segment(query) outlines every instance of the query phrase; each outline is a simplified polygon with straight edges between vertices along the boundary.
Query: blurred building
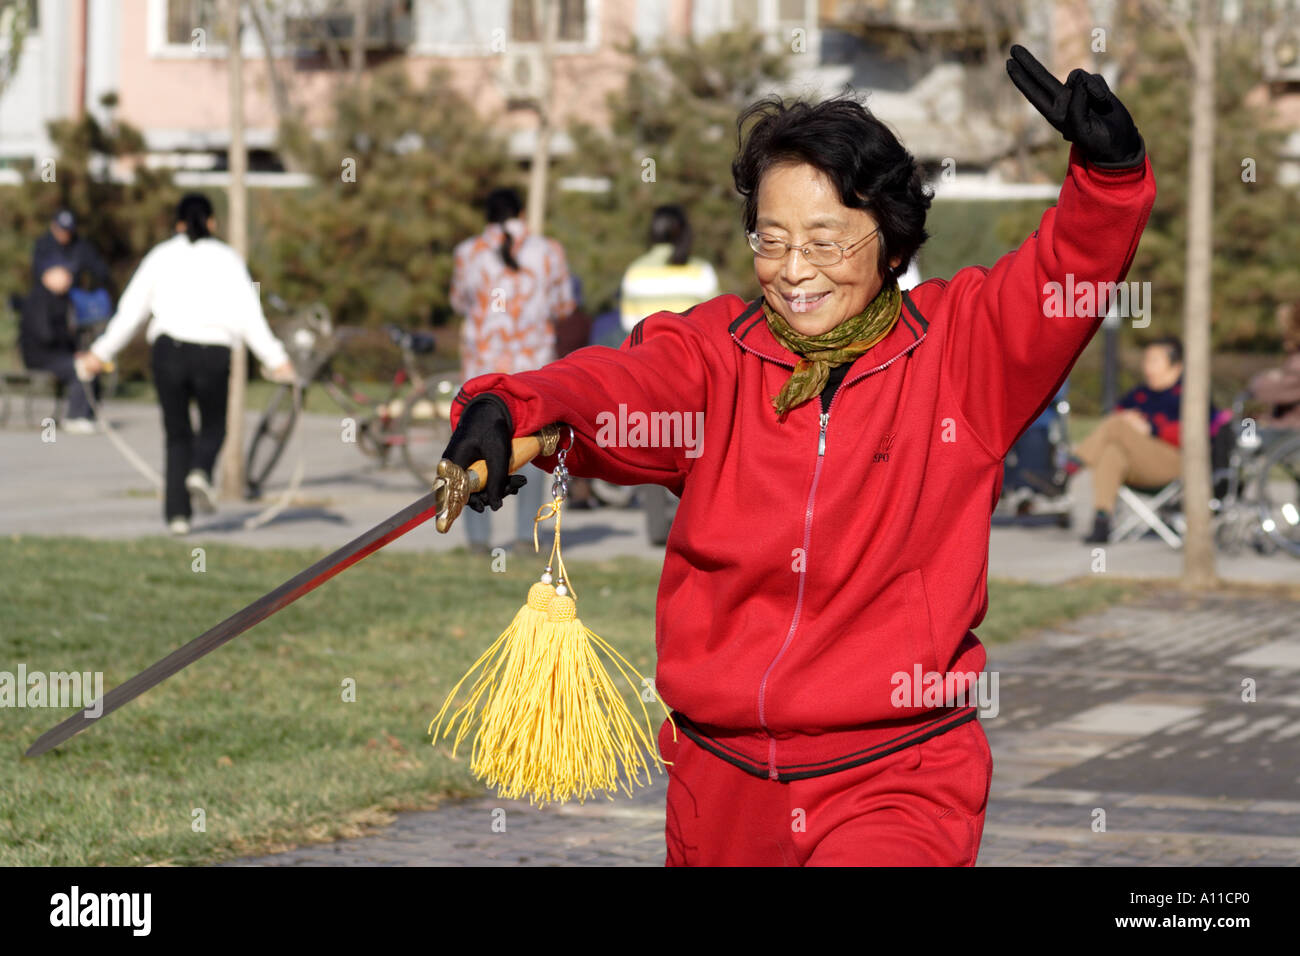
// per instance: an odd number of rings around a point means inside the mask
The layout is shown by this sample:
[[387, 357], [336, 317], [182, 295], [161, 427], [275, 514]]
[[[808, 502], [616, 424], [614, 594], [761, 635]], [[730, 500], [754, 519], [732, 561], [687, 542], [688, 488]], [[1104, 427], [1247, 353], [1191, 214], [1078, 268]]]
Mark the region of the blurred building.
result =
[[[196, 170], [224, 168], [228, 143], [227, 38], [223, 18], [224, 0], [0, 0], [0, 4], [30, 2], [35, 13], [17, 73], [0, 99], [0, 160], [36, 158], [50, 152], [45, 122], [88, 110], [105, 122], [114, 115], [142, 131], [153, 161]], [[245, 123], [251, 170], [278, 170], [274, 149], [277, 107], [267, 52], [297, 111], [324, 121], [333, 88], [355, 66], [366, 69], [401, 58], [416, 77], [437, 64], [449, 68], [455, 84], [487, 114], [503, 110], [512, 129], [511, 152], [523, 161], [532, 156], [534, 113], [511, 107], [522, 103], [540, 66], [532, 0], [261, 0], [246, 3], [241, 45], [245, 60]], [[815, 48], [818, 17], [816, 0], [558, 0], [558, 38], [553, 48], [558, 126], [573, 116], [604, 124], [607, 94], [621, 88], [631, 60], [620, 48], [633, 41], [644, 47], [669, 38], [703, 37], [745, 22], [778, 36], [795, 27], [808, 33]], [[361, 35], [362, 55], [354, 61], [352, 36]], [[563, 153], [572, 145], [559, 135], [552, 148]], [[100, 105], [104, 94], [115, 94], [115, 107]]]
[[[1061, 78], [1076, 66], [1113, 74], [1113, 59], [1102, 67], [1088, 48], [1091, 31], [1110, 22], [1116, 0], [1022, 0], [635, 0], [558, 0], [558, 39], [554, 45], [556, 121], [608, 122], [606, 96], [621, 87], [630, 65], [626, 45], [707, 36], [744, 24], [763, 32], [771, 48], [790, 50], [794, 75], [781, 92], [832, 96], [848, 84], [868, 94], [867, 103], [935, 174], [941, 198], [1054, 197], [1054, 186], [1020, 186], [1021, 170], [1010, 158], [1032, 138], [1054, 135], [1032, 117], [1006, 80], [1003, 62], [1012, 38], [1027, 44]], [[224, 0], [0, 0], [0, 9], [27, 2], [34, 14], [18, 68], [0, 99], [0, 164], [48, 156], [47, 121], [89, 111], [102, 121], [120, 118], [143, 132], [151, 163], [202, 173], [226, 168], [228, 105]], [[523, 106], [540, 66], [540, 49], [530, 0], [248, 0], [244, 9], [245, 125], [252, 181], [286, 179], [274, 149], [278, 111], [287, 108], [273, 81], [288, 92], [294, 114], [325, 120], [332, 89], [353, 71], [400, 59], [416, 77], [438, 64], [484, 113], [504, 112], [512, 154], [524, 162], [532, 157], [535, 114]], [[1300, 126], [1300, 32], [1282, 29], [1260, 40], [1268, 79], [1258, 93], [1293, 130]], [[1300, 180], [1299, 132], [1287, 150], [1295, 180]], [[560, 134], [551, 146], [558, 153], [572, 148]], [[1241, 4], [1226, 2], [1225, 17]]]

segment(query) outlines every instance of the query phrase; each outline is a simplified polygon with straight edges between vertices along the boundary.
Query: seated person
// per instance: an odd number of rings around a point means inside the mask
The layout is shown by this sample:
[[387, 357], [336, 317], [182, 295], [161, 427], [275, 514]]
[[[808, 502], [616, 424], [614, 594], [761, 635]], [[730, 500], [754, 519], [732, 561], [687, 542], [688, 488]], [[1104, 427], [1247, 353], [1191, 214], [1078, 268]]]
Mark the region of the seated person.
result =
[[[1163, 486], [1181, 475], [1180, 418], [1183, 354], [1181, 340], [1171, 336], [1153, 340], [1144, 348], [1142, 370], [1144, 384], [1128, 392], [1089, 436], [1075, 448], [1067, 470], [1072, 474], [1082, 467], [1093, 468], [1094, 526], [1085, 543], [1106, 543], [1109, 539], [1118, 491], [1125, 483], [1139, 488]], [[1211, 404], [1210, 418], [1213, 422], [1217, 413]]]
[[1269, 414], [1259, 420], [1260, 426], [1278, 428], [1300, 428], [1300, 303], [1292, 303], [1280, 309], [1278, 315], [1281, 328], [1283, 348], [1287, 355], [1281, 366], [1258, 373], [1250, 380], [1248, 388], [1253, 398], [1269, 406]]
[[63, 385], [69, 403], [63, 429], [72, 434], [94, 432], [91, 405], [75, 372], [74, 359], [77, 343], [69, 322], [69, 293], [83, 273], [88, 273], [97, 286], [106, 286], [109, 280], [108, 269], [91, 244], [76, 235], [76, 219], [66, 208], [56, 215], [47, 233], [38, 238], [33, 250], [31, 291], [23, 301], [19, 343], [24, 365], [29, 369], [42, 369], [53, 373]]

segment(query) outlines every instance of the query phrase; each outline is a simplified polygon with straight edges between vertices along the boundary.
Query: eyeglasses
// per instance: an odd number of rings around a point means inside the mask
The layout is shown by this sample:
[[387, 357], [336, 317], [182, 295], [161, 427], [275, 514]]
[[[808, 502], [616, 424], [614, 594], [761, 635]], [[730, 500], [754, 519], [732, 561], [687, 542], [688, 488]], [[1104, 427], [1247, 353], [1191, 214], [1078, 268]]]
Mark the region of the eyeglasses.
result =
[[793, 248], [802, 253], [809, 264], [818, 267], [826, 267], [835, 265], [841, 262], [848, 250], [870, 238], [879, 231], [878, 227], [865, 236], [847, 245], [829, 240], [819, 240], [800, 246], [795, 246], [784, 240], [756, 232], [746, 232], [750, 246], [757, 255], [770, 259], [784, 259]]

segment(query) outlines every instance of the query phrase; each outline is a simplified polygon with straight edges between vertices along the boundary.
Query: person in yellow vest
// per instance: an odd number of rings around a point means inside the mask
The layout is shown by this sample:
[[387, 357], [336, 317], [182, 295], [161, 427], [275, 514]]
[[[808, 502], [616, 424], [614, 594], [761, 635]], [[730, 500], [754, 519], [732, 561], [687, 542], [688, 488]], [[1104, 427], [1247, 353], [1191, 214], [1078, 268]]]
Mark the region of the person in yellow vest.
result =
[[[710, 300], [719, 294], [718, 280], [714, 269], [706, 260], [691, 256], [693, 234], [685, 211], [681, 206], [670, 204], [657, 207], [652, 215], [649, 237], [651, 248], [633, 261], [625, 273], [620, 288], [620, 319], [625, 334], [630, 334], [636, 325], [648, 316], [663, 311], [685, 313], [699, 303]], [[665, 545], [675, 506], [666, 489], [658, 485], [639, 486], [636, 493], [646, 514], [648, 537], [653, 545]]]
[[713, 268], [706, 260], [691, 256], [692, 232], [685, 211], [679, 205], [661, 205], [653, 211], [650, 232], [651, 248], [632, 262], [623, 277], [620, 292], [621, 321], [625, 333], [630, 333], [640, 320], [659, 311], [684, 312], [699, 303], [718, 295], [718, 280]]

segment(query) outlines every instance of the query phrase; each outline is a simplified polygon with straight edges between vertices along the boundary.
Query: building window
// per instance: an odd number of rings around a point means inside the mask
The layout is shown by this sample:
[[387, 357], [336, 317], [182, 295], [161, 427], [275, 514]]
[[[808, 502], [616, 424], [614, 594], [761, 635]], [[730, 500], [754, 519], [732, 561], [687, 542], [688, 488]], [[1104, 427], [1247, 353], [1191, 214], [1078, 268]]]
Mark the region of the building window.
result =
[[204, 30], [205, 42], [224, 43], [227, 35], [223, 7], [219, 0], [166, 0], [166, 39], [169, 44], [188, 45], [195, 39], [194, 30]]
[[[556, 0], [559, 17], [555, 38], [562, 42], [582, 42], [586, 40], [587, 0]], [[540, 42], [540, 12], [537, 8], [536, 0], [512, 0], [510, 12], [510, 36], [514, 41], [530, 43]]]

